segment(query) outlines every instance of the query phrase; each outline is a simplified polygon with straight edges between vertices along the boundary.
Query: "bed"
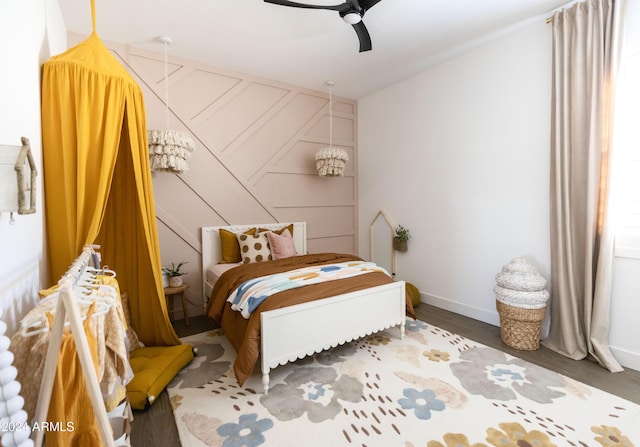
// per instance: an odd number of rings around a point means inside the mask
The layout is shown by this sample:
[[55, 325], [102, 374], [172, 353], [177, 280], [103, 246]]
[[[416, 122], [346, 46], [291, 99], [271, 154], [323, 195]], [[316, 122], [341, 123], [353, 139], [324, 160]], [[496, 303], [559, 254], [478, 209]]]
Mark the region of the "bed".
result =
[[[202, 232], [202, 271], [205, 314], [221, 326], [237, 353], [234, 370], [238, 383], [242, 386], [260, 358], [265, 395], [269, 389], [269, 372], [276, 367], [391, 327], [398, 326], [400, 339], [404, 337], [406, 314], [413, 315], [412, 303], [407, 299], [404, 281], [395, 281], [383, 273], [373, 272], [357, 278], [348, 278], [281, 292], [260, 304], [248, 319], [232, 308], [226, 298], [232, 290], [252, 275], [262, 276], [267, 270], [283, 272], [301, 265], [339, 262], [361, 259], [356, 256], [332, 253], [307, 254], [306, 239], [306, 224], [302, 222], [203, 227]], [[298, 256], [270, 261], [238, 265], [220, 264], [223, 255], [220, 231], [241, 234], [256, 229], [267, 231], [280, 231], [287, 227], [293, 230], [292, 236]]]

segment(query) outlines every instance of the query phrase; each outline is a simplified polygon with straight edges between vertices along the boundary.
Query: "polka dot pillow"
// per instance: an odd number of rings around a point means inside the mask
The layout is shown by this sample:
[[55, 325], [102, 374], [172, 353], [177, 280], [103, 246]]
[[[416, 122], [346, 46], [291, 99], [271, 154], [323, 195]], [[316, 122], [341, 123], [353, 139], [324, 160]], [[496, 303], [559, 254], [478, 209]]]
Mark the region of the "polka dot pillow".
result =
[[240, 254], [244, 264], [272, 260], [272, 256], [268, 239], [265, 233], [258, 233], [253, 235], [249, 234], [241, 234], [237, 235], [238, 242], [240, 249]]

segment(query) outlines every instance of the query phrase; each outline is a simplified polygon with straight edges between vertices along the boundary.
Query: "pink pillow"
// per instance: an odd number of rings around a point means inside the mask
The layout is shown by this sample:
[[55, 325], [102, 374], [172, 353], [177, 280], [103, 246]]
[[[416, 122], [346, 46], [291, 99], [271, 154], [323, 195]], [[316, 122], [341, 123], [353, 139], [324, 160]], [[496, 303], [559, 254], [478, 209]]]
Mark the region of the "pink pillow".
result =
[[269, 242], [273, 259], [280, 259], [298, 255], [297, 254], [290, 230], [286, 229], [279, 235], [273, 232], [266, 232]]

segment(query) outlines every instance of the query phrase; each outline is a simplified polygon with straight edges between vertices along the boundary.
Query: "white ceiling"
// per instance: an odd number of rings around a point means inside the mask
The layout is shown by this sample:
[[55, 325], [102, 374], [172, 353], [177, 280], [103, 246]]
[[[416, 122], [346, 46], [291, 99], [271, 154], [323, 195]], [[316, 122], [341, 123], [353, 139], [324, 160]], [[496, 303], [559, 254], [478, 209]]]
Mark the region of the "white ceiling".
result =
[[[96, 0], [97, 33], [103, 40], [127, 44], [149, 50], [164, 51], [157, 37], [162, 35], [172, 37], [173, 43], [168, 49], [169, 55], [201, 62], [213, 66], [246, 73], [317, 90], [325, 90], [325, 80], [335, 80], [334, 94], [356, 99], [422, 71], [449, 56], [468, 48], [472, 42], [481, 42], [505, 29], [528, 20], [541, 20], [569, 0], [382, 0], [365, 14], [364, 20], [372, 39], [373, 51], [358, 53], [358, 40], [353, 28], [341, 20], [336, 11], [304, 9], [267, 4], [260, 0]], [[70, 31], [88, 35], [91, 31], [90, 0], [59, 0], [66, 27]], [[340, 4], [341, 0], [307, 0], [308, 4], [325, 5]]]

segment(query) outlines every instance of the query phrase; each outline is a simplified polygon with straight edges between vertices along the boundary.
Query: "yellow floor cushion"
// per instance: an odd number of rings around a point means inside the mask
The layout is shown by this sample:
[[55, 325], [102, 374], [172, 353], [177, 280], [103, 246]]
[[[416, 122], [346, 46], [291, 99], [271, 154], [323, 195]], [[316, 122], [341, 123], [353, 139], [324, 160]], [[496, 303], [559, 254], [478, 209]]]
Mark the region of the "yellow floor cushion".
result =
[[144, 409], [151, 405], [157, 397], [183, 367], [192, 361], [194, 357], [192, 346], [187, 344], [172, 346], [142, 347], [130, 352], [130, 362], [134, 375], [133, 379], [127, 384], [127, 395], [132, 408], [139, 410]]
[[420, 304], [420, 293], [417, 287], [411, 283], [407, 282], [405, 284], [407, 294], [408, 294], [411, 300], [413, 306], [416, 306]]

